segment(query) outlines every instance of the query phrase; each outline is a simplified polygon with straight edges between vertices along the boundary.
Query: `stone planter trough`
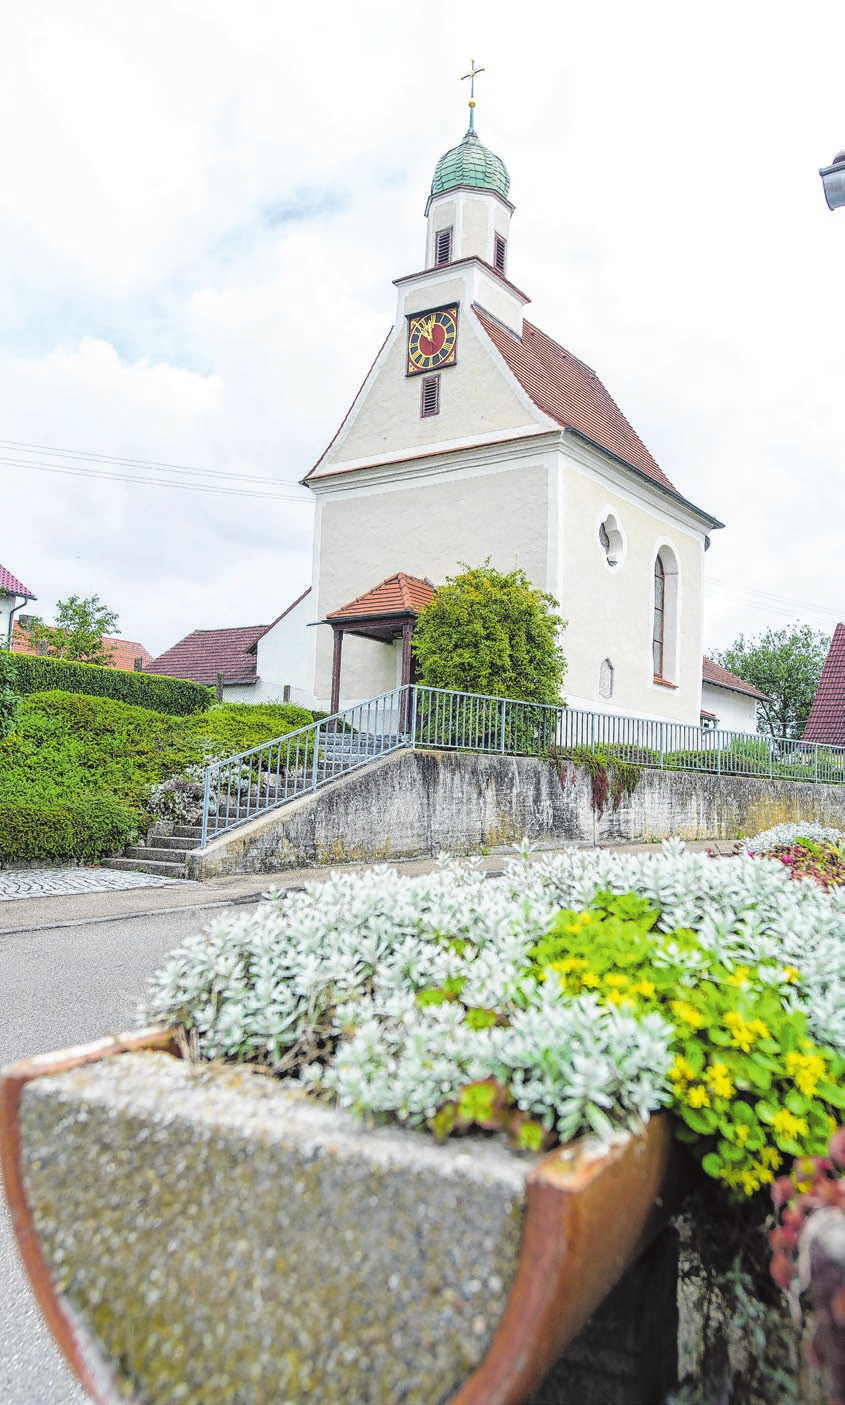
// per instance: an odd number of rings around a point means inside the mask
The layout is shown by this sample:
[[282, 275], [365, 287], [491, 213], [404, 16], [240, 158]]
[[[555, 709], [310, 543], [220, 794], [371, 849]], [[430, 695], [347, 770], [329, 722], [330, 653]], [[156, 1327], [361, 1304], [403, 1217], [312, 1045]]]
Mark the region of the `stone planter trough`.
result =
[[172, 1032], [156, 1029], [21, 1062], [4, 1070], [0, 1087], [0, 1128], [6, 1191], [19, 1248], [41, 1310], [62, 1350], [92, 1398], [103, 1405], [295, 1405], [298, 1401], [336, 1405], [518, 1405], [532, 1397], [561, 1353], [669, 1217], [677, 1167], [671, 1128], [664, 1116], [603, 1154], [577, 1143], [535, 1158], [518, 1157], [494, 1141], [463, 1139], [439, 1146], [422, 1133], [367, 1127], [250, 1068], [193, 1064], [180, 1058]]

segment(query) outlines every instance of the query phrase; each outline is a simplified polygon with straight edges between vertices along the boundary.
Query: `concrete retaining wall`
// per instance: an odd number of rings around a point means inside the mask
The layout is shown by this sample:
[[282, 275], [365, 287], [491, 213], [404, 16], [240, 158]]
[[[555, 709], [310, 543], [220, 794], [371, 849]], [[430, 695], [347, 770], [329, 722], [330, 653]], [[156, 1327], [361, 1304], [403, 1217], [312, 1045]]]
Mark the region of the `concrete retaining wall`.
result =
[[636, 791], [600, 817], [593, 812], [591, 778], [569, 762], [560, 771], [550, 762], [538, 759], [410, 750], [397, 753], [244, 825], [188, 856], [188, 877], [201, 880], [243, 872], [278, 872], [301, 867], [479, 851], [517, 842], [524, 836], [539, 843], [569, 842], [584, 845], [658, 841], [666, 837], [730, 840], [790, 820], [813, 820], [845, 829], [845, 786], [814, 785], [778, 780], [643, 770]]

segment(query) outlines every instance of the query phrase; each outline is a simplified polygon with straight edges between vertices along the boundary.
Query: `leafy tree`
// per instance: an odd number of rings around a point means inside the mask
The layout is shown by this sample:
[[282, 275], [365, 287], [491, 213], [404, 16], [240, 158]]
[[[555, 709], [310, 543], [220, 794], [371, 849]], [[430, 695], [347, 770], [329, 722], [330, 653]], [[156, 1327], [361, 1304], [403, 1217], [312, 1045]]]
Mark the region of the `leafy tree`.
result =
[[419, 668], [419, 682], [427, 686], [551, 704], [559, 704], [566, 663], [558, 636], [566, 624], [555, 612], [559, 602], [534, 586], [520, 568], [503, 575], [487, 559], [481, 566], [466, 569], [437, 590], [432, 602], [421, 611], [412, 643]]
[[16, 674], [14, 658], [5, 647], [0, 647], [0, 742], [14, 730], [22, 700], [16, 689]]
[[117, 614], [107, 608], [97, 595], [84, 598], [72, 594], [67, 600], [57, 602], [55, 626], [49, 626], [39, 617], [33, 617], [27, 632], [35, 647], [51, 657], [106, 666], [113, 662], [113, 653], [104, 642], [104, 637], [117, 629], [119, 621]]
[[716, 662], [766, 694], [772, 701], [758, 704], [758, 729], [773, 736], [801, 738], [813, 702], [830, 643], [829, 636], [806, 625], [796, 623], [780, 630], [767, 629], [758, 637], [746, 640], [741, 634], [728, 649], [713, 652], [711, 656]]

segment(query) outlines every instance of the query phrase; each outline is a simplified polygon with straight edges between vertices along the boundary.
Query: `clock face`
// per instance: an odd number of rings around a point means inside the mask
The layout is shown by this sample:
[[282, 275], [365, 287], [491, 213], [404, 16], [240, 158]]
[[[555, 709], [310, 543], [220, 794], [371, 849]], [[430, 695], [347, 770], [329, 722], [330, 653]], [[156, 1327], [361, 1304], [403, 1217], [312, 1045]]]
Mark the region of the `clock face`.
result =
[[444, 367], [456, 363], [458, 306], [452, 305], [409, 316], [408, 321], [408, 342], [406, 375], [410, 376]]

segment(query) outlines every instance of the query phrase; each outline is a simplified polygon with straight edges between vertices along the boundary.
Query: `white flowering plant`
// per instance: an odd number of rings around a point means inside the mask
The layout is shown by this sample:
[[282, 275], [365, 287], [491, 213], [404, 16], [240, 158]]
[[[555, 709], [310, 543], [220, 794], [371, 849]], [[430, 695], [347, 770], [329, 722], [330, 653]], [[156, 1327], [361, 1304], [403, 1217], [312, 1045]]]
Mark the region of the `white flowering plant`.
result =
[[255, 910], [228, 915], [175, 951], [152, 982], [141, 1018], [181, 1024], [197, 1042], [202, 1057], [256, 1062], [361, 1115], [431, 1128], [438, 1137], [472, 1128], [507, 1131], [514, 1145], [531, 1151], [584, 1134], [605, 1141], [639, 1126], [654, 1110], [670, 1107], [710, 1173], [744, 1196], [771, 1180], [784, 1154], [806, 1153], [827, 1136], [839, 1107], [845, 1043], [845, 894], [791, 881], [782, 866], [744, 856], [727, 861], [683, 853], [683, 845], [668, 842], [658, 854], [636, 855], [575, 851], [540, 857], [521, 851], [498, 880], [489, 882], [478, 864], [446, 861], [431, 875], [410, 879], [384, 867], [362, 875], [336, 873], [298, 893], [273, 894]]

